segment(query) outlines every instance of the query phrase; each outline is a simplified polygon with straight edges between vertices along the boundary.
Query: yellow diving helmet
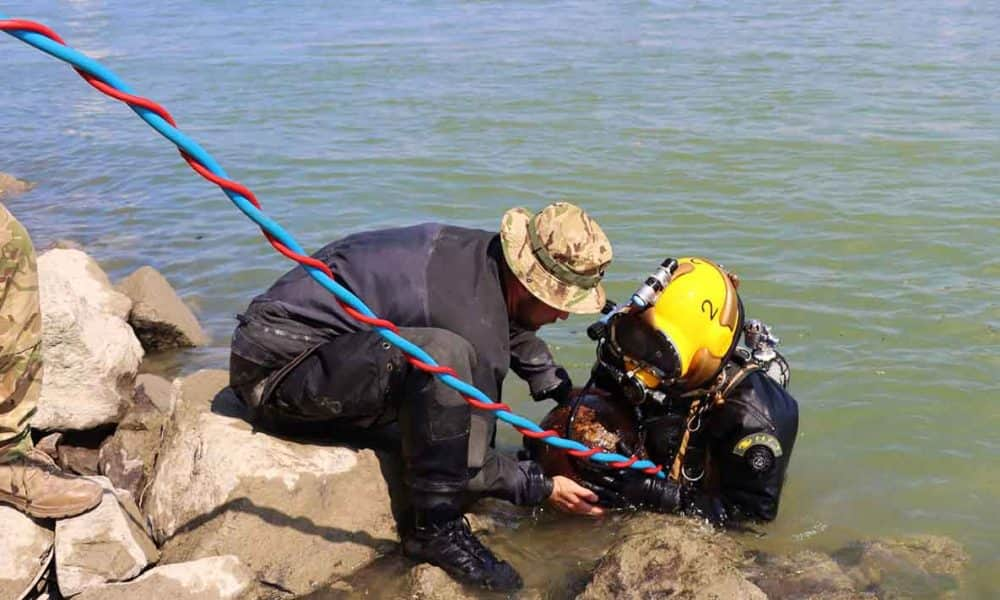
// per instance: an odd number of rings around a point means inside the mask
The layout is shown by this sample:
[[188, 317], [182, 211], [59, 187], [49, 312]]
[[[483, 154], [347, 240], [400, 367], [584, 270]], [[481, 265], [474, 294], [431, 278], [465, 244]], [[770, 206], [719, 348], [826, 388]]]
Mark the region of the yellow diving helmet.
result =
[[704, 385], [717, 375], [735, 347], [742, 329], [743, 309], [737, 291], [738, 279], [707, 259], [688, 257], [677, 260], [675, 269], [651, 303], [616, 315], [610, 324], [610, 339], [621, 359], [626, 375], [649, 390], [677, 389], [692, 390]]

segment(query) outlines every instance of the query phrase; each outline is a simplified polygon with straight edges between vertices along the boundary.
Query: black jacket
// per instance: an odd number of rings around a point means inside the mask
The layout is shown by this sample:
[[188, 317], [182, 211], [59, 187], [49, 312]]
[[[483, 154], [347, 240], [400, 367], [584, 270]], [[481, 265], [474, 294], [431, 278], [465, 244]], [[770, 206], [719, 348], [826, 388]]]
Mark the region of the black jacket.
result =
[[[677, 507], [667, 503], [669, 509], [695, 510], [714, 520], [773, 520], [777, 515], [780, 497], [798, 429], [798, 405], [794, 398], [780, 385], [762, 371], [753, 371], [725, 399], [724, 403], [711, 409], [702, 416], [688, 448], [685, 463], [688, 474], [695, 482], [686, 487]], [[686, 408], [646, 404], [642, 408], [646, 445], [652, 459], [670, 469], [686, 425]], [[669, 496], [676, 492], [662, 485], [657, 490]], [[643, 489], [644, 496], [656, 496], [651, 490]]]
[[722, 406], [712, 410], [706, 420], [706, 434], [711, 458], [718, 475], [718, 493], [730, 517], [769, 521], [777, 516], [780, 497], [797, 433], [798, 423], [798, 406], [794, 398], [781, 386], [760, 370], [749, 375], [726, 400]]
[[[472, 344], [478, 357], [471, 382], [493, 400], [500, 401], [503, 380], [509, 368], [528, 382], [532, 395], [557, 386], [566, 378], [565, 371], [556, 365], [546, 344], [533, 333], [508, 320], [501, 270], [502, 252], [498, 233], [430, 223], [416, 226], [358, 233], [329, 244], [312, 256], [329, 266], [339, 283], [363, 300], [377, 315], [402, 327], [437, 327], [459, 334]], [[234, 335], [233, 353], [262, 366], [279, 368], [317, 344], [341, 334], [371, 329], [347, 315], [332, 294], [313, 280], [303, 267], [296, 267], [280, 278], [269, 290], [254, 299], [242, 319], [259, 323], [275, 334], [264, 340]], [[496, 419], [492, 412], [473, 410], [468, 467], [476, 471], [469, 489], [512, 498], [519, 496], [526, 479], [525, 466], [491, 451]]]

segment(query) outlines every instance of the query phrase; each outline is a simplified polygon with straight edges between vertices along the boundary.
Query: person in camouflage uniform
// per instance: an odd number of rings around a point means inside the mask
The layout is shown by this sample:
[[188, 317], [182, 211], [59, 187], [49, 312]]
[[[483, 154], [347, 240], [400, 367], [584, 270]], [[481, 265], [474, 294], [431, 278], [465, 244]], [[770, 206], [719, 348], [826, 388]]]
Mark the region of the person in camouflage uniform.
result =
[[0, 503], [8, 504], [32, 516], [42, 518], [61, 518], [81, 513], [97, 505], [101, 496], [101, 487], [90, 481], [62, 474], [47, 455], [33, 449], [29, 424], [36, 407], [42, 382], [41, 337], [41, 320], [38, 291], [38, 277], [33, 246], [25, 229], [4, 206], [0, 203]]
[[[520, 588], [520, 575], [507, 563], [498, 559], [474, 537], [462, 519], [462, 500], [488, 494], [521, 505], [535, 505], [545, 501], [567, 512], [600, 515], [596, 494], [566, 477], [547, 477], [536, 463], [502, 455], [493, 448], [496, 420], [494, 412], [472, 409], [458, 392], [413, 366], [405, 355], [369, 327], [349, 316], [333, 295], [313, 280], [302, 267], [295, 267], [251, 303], [234, 332], [230, 368], [231, 384], [259, 428], [292, 435], [310, 430], [360, 433], [363, 437], [398, 424], [401, 436], [405, 478], [414, 515], [400, 525], [405, 555], [437, 565], [461, 581], [496, 590]], [[527, 381], [533, 398], [562, 401], [573, 388], [565, 369], [556, 364], [546, 344], [535, 335], [538, 328], [576, 313], [597, 313], [606, 301], [600, 282], [612, 257], [611, 244], [599, 226], [581, 209], [569, 203], [555, 203], [535, 214], [519, 207], [504, 214], [499, 233], [433, 223], [356, 234], [329, 244], [314, 255], [335, 273], [337, 281], [364, 300], [379, 316], [400, 326], [400, 333], [499, 403], [503, 381], [509, 369]]]

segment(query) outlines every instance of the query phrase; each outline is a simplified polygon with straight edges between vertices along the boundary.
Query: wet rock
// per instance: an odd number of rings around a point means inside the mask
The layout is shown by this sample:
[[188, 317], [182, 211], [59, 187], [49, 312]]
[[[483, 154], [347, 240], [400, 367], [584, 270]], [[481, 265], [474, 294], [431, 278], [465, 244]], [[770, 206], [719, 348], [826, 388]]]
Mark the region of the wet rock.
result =
[[470, 594], [444, 571], [438, 567], [427, 564], [420, 564], [410, 570], [408, 577], [409, 592], [408, 597], [414, 600], [464, 600], [479, 597], [474, 594]]
[[846, 573], [854, 582], [857, 589], [873, 590], [881, 599], [902, 599], [916, 596], [945, 598], [961, 596], [962, 576], [970, 559], [969, 555], [958, 542], [944, 536], [920, 535], [903, 538], [866, 541], [850, 545], [834, 553], [834, 557], [844, 565]]
[[531, 507], [521, 507], [499, 500], [491, 498], [483, 498], [473, 504], [465, 515], [473, 532], [477, 534], [484, 533], [491, 534], [499, 530], [516, 529], [526, 520], [531, 518], [533, 510]]
[[106, 477], [90, 477], [105, 489], [101, 505], [81, 515], [57, 521], [55, 534], [56, 556], [56, 567], [60, 592], [66, 597], [100, 585], [132, 579], [150, 564], [158, 561], [159, 553], [147, 533], [143, 517], [127, 492], [115, 490]]
[[647, 598], [672, 597], [697, 599], [738, 598], [751, 600], [768, 598], [763, 591], [747, 579], [738, 567], [743, 561], [742, 550], [732, 538], [689, 519], [664, 515], [636, 514], [624, 527], [619, 540], [599, 562], [591, 582], [578, 598], [589, 600], [608, 598]]
[[33, 183], [18, 179], [8, 174], [0, 172], [0, 200], [14, 196], [28, 191], [34, 187]]
[[147, 483], [151, 481], [153, 472], [162, 441], [163, 429], [173, 408], [171, 382], [154, 375], [144, 374], [138, 376], [132, 405], [119, 424], [113, 436], [106, 440], [99, 450], [99, 464], [101, 473], [109, 478], [116, 487], [129, 491], [142, 507]]
[[184, 304], [164, 277], [152, 267], [144, 266], [127, 277], [118, 284], [117, 289], [133, 300], [132, 310], [128, 320], [146, 351], [157, 351], [182, 347], [202, 346], [208, 343], [208, 338], [190, 309]]
[[189, 562], [158, 566], [130, 582], [97, 586], [73, 597], [78, 600], [132, 600], [138, 598], [145, 600], [203, 599], [208, 600], [241, 600], [257, 596], [253, 591], [255, 587], [253, 573], [234, 556], [216, 556]]
[[802, 598], [825, 598], [831, 600], [838, 597], [856, 597], [854, 583], [837, 562], [828, 555], [810, 551], [804, 551], [788, 556], [779, 556], [762, 554], [758, 556], [754, 565], [745, 571], [749, 579], [766, 593], [771, 600]]
[[252, 431], [243, 418], [239, 403], [227, 388], [228, 374], [223, 371], [201, 371], [180, 381], [177, 407], [168, 425], [163, 446], [145, 504], [166, 561], [175, 562], [222, 554], [237, 555], [266, 586], [299, 596], [353, 572], [381, 554], [393, 549], [398, 541], [386, 484], [373, 451], [295, 442]]
[[21, 599], [44, 574], [52, 557], [53, 547], [53, 532], [15, 509], [5, 506], [0, 506], [0, 572], [0, 598]]
[[56, 249], [46, 252], [38, 258], [39, 282], [43, 329], [42, 350], [45, 372], [37, 413], [32, 420], [32, 427], [43, 430], [82, 430], [117, 422], [130, 402], [134, 380], [144, 350], [124, 319], [132, 303], [126, 296], [113, 290], [106, 276], [89, 256], [80, 251]]

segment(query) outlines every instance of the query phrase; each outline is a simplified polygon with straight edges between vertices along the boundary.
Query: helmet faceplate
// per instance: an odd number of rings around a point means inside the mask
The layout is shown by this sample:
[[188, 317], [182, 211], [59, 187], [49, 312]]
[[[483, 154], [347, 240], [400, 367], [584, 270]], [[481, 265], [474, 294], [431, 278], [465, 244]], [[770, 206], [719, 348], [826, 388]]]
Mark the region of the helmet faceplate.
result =
[[701, 386], [718, 373], [737, 342], [742, 320], [742, 309], [733, 279], [728, 273], [707, 259], [690, 257], [680, 259], [671, 280], [652, 306], [637, 314], [624, 314], [613, 323], [611, 335], [619, 349], [626, 367], [650, 389], [665, 385], [679, 385], [686, 389], [694, 389]]

